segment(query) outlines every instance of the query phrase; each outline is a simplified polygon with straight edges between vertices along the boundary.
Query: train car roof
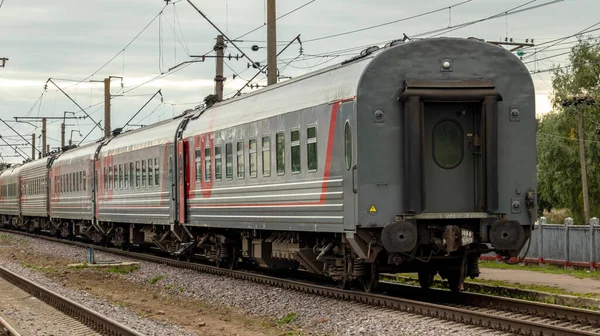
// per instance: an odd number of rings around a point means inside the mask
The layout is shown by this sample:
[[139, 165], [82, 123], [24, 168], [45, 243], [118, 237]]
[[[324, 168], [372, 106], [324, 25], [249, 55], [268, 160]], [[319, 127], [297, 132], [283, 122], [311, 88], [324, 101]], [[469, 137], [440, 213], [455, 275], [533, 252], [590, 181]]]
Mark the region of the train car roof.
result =
[[173, 142], [176, 130], [181, 120], [181, 115], [175, 118], [166, 120], [144, 127], [122, 133], [110, 139], [110, 141], [101, 149], [101, 153], [105, 153], [118, 154], [118, 153], [132, 151], [167, 143]]
[[48, 163], [48, 159], [49, 161], [50, 157], [45, 157], [36, 160], [25, 163], [22, 165], [21, 166], [24, 171], [31, 169], [39, 168], [41, 166], [45, 167]]
[[218, 103], [202, 113], [202, 122], [190, 122], [186, 129], [186, 133], [197, 134], [230, 127], [287, 113], [305, 108], [333, 102], [342, 99], [351, 99], [356, 97], [358, 85], [364, 70], [373, 58], [383, 48], [372, 52], [317, 71], [300, 76], [290, 80], [273, 85], [255, 92]]
[[73, 148], [66, 151], [62, 153], [54, 160], [53, 165], [60, 164], [66, 162], [70, 162], [70, 161], [83, 159], [88, 160], [93, 160], [94, 158], [95, 152], [97, 148], [100, 144], [100, 142], [93, 142], [80, 147]]

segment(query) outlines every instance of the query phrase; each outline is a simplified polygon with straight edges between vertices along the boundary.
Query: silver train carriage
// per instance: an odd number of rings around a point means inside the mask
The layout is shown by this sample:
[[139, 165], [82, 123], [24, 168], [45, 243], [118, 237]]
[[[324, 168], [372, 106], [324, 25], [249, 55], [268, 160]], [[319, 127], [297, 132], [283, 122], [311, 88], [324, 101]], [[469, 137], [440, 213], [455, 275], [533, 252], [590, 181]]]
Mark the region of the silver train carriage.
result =
[[[440, 38], [388, 44], [385, 48], [370, 48], [342, 63], [205, 108], [188, 111], [174, 119], [105, 139], [87, 149], [73, 149], [71, 155], [85, 156], [89, 164], [77, 167], [94, 176], [84, 193], [91, 190], [92, 218], [80, 223], [85, 232], [96, 234], [95, 240], [109, 239], [118, 245], [150, 243], [180, 258], [202, 257], [221, 265], [233, 267], [239, 262], [253, 262], [265, 268], [303, 268], [311, 272], [329, 276], [345, 287], [356, 279], [369, 291], [376, 285], [379, 271], [417, 272], [422, 286], [429, 287], [436, 272], [447, 279], [452, 290], [458, 290], [466, 276], [477, 277], [479, 254], [493, 250], [505, 258], [517, 256], [529, 238], [535, 217], [535, 114], [534, 89], [530, 74], [519, 59], [503, 48], [474, 39]], [[51, 208], [52, 217], [62, 217]]]

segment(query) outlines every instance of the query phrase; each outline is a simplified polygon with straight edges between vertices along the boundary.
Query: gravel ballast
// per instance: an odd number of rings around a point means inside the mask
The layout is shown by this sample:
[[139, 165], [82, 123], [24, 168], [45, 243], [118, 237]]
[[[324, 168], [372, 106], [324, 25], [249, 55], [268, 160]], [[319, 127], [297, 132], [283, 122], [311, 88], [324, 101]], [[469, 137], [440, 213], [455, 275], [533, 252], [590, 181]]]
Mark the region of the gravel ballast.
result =
[[[261, 318], [280, 319], [286, 316], [294, 316], [291, 322], [301, 328], [304, 334], [355, 335], [498, 335], [499, 333], [471, 326], [453, 323], [432, 318], [312, 295], [184, 269], [142, 261], [139, 270], [120, 276], [135, 283], [148, 284], [150, 280], [160, 278], [154, 285], [159, 286], [170, 293], [212, 304], [235, 308], [249, 315]], [[168, 324], [147, 319], [140, 320], [132, 311], [92, 297], [83, 291], [69, 289], [37, 272], [13, 263], [9, 263], [3, 266], [69, 298], [148, 335], [188, 335], [181, 329]], [[67, 259], [85, 261], [88, 255], [88, 249], [27, 237], [11, 235], [15, 239], [19, 239], [28, 243], [29, 251]], [[95, 251], [95, 260], [140, 261], [108, 253]]]

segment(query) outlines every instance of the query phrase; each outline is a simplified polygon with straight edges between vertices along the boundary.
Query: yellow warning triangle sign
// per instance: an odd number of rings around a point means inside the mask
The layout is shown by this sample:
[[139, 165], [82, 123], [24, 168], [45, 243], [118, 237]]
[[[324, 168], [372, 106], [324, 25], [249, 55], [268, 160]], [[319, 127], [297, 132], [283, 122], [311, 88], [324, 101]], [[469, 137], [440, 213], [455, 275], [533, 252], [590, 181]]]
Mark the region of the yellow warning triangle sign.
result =
[[377, 212], [377, 211], [374, 205], [372, 205], [369, 210], [369, 212], [373, 213], [376, 212]]

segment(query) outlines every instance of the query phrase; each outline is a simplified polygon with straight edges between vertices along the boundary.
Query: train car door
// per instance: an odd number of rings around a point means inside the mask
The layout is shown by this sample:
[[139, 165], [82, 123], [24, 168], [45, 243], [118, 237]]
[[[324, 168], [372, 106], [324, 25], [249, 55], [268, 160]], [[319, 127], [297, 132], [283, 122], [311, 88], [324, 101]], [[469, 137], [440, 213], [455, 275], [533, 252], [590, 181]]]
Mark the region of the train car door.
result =
[[177, 152], [177, 167], [178, 189], [179, 202], [178, 203], [178, 219], [179, 223], [185, 223], [186, 197], [187, 184], [185, 170], [187, 166], [187, 154], [189, 147], [189, 143], [186, 139], [181, 139], [177, 144], [178, 149]]
[[475, 166], [478, 160], [481, 138], [477, 131], [475, 119], [480, 115], [478, 104], [474, 103], [425, 102], [424, 107], [424, 156], [424, 167], [426, 204], [425, 211], [438, 213], [453, 212], [471, 212], [476, 210], [475, 181], [477, 177]]
[[[339, 134], [334, 141], [341, 141], [341, 146], [336, 147], [341, 149], [341, 153], [337, 153], [333, 154], [344, 158], [343, 163], [343, 227], [344, 231], [356, 231], [356, 219], [358, 218], [357, 201], [358, 196], [357, 191], [357, 167], [356, 163], [357, 157], [356, 134], [356, 118], [354, 113], [355, 101], [346, 103], [339, 103], [339, 109], [337, 118], [332, 116], [331, 121], [335, 121], [337, 125], [333, 125], [337, 131], [330, 135]], [[336, 107], [334, 106], [332, 112], [334, 115]]]
[[167, 175], [167, 182], [166, 182], [169, 187], [170, 211], [170, 222], [175, 223], [178, 217], [177, 194], [177, 185], [175, 181], [175, 177], [174, 172], [175, 168], [175, 162], [173, 156], [175, 147], [173, 143], [165, 145], [167, 146]]

